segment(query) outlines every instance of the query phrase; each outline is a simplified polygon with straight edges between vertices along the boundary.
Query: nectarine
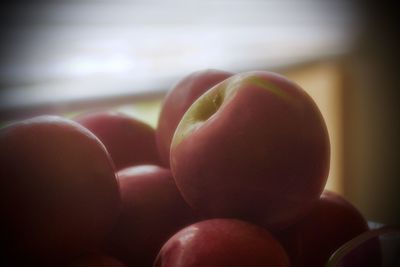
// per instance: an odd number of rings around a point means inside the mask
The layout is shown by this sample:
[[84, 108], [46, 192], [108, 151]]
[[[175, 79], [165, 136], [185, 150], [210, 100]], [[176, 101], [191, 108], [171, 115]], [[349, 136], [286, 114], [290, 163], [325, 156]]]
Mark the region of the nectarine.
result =
[[282, 229], [297, 221], [308, 212], [319, 197], [325, 185], [329, 169], [330, 149], [328, 134], [324, 120], [317, 106], [308, 94], [297, 85], [280, 75], [264, 71], [256, 71], [234, 75], [213, 87], [195, 101], [184, 115], [175, 132], [171, 147], [171, 168], [178, 187], [186, 200], [193, 208], [210, 217], [229, 217], [238, 218], [265, 225], [272, 230]]

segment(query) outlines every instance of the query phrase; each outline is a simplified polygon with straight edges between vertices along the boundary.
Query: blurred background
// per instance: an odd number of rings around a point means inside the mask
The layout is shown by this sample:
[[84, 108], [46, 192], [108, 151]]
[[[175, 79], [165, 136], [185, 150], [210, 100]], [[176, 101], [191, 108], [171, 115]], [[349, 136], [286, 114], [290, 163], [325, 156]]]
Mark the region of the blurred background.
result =
[[332, 164], [327, 188], [342, 193], [370, 220], [387, 224], [400, 224], [399, 126], [398, 107], [399, 73], [398, 55], [399, 41], [399, 4], [389, 2], [385, 4], [365, 1], [281, 0], [181, 1], [107, 0], [72, 0], [68, 1], [25, 1], [1, 2], [0, 14], [0, 124], [41, 114], [56, 114], [69, 116], [92, 109], [110, 108], [136, 115], [156, 128], [162, 97], [182, 77], [199, 69], [214, 68], [237, 72], [259, 69], [274, 71], [285, 75], [299, 84], [315, 99], [327, 122], [332, 145]]

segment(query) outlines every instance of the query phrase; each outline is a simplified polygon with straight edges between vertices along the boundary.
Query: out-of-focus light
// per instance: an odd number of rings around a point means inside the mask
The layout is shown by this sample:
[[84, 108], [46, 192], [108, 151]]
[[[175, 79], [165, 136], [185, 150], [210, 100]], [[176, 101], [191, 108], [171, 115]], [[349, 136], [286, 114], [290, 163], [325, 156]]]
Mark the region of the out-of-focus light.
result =
[[53, 3], [47, 2], [37, 5], [27, 3], [19, 8], [24, 20], [19, 20], [9, 31], [8, 37], [0, 46], [8, 55], [0, 65], [0, 84], [4, 86], [0, 94], [0, 109], [10, 109], [27, 106], [82, 100], [86, 98], [105, 98], [121, 95], [147, 94], [169, 88], [169, 82], [190, 72], [204, 68], [216, 68], [234, 71], [243, 71], [251, 69], [269, 69], [323, 57], [345, 53], [351, 46], [355, 26], [351, 5], [344, 1], [329, 2], [312, 0], [292, 1], [179, 1], [155, 2], [118, 0], [114, 1], [80, 1]]

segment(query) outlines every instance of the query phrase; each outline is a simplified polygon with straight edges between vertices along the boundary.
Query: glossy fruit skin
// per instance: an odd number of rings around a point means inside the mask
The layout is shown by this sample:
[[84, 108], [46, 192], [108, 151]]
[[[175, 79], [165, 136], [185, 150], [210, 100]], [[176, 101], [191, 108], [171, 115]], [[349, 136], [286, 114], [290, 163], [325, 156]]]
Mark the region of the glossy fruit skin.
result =
[[132, 117], [119, 112], [109, 111], [98, 111], [80, 115], [74, 119], [76, 121], [88, 129], [100, 139], [109, 152], [117, 170], [136, 165], [147, 164], [159, 164], [160, 161], [157, 150], [155, 136], [155, 130], [147, 124]]
[[12, 262], [22, 260], [30, 262], [29, 266], [34, 266], [37, 262], [39, 266], [52, 265], [56, 263], [78, 255], [99, 245], [109, 231], [117, 216], [120, 205], [120, 196], [117, 182], [112, 162], [105, 148], [97, 138], [85, 128], [72, 121], [54, 116], [42, 116], [16, 123], [1, 130], [0, 137], [0, 211], [1, 215], [2, 249]]
[[159, 250], [164, 242], [177, 231], [187, 225], [197, 220], [197, 216], [185, 202], [177, 189], [171, 174], [170, 170], [158, 166], [150, 165], [143, 165], [124, 169], [117, 173], [122, 199], [122, 210], [119, 218], [113, 230], [108, 239], [107, 250], [112, 255], [122, 260], [130, 266], [151, 266]]
[[269, 72], [259, 71], [234, 75], [203, 94], [189, 109], [183, 117], [176, 131], [171, 147], [171, 168], [178, 186], [187, 202], [196, 210], [209, 217], [231, 217], [247, 220], [264, 226], [273, 231], [285, 228], [298, 220], [308, 212], [318, 199], [325, 185], [329, 168], [330, 150], [329, 139], [325, 123], [319, 110], [309, 95], [298, 86], [282, 76]]
[[169, 166], [170, 145], [176, 128], [183, 115], [194, 101], [210, 88], [222, 81], [233, 75], [233, 73], [225, 71], [213, 69], [207, 69], [194, 72], [180, 80], [168, 93], [163, 102], [156, 131], [156, 135], [158, 150], [163, 163], [165, 166]]
[[[369, 229], [367, 223], [358, 210], [342, 197], [336, 193], [328, 191], [324, 191], [320, 199], [314, 209], [298, 223], [281, 232], [277, 236], [287, 251], [293, 267], [315, 267], [324, 266], [333, 252], [348, 241]], [[363, 266], [380, 266], [380, 262], [381, 258], [379, 240], [374, 239], [361, 246], [351, 257], [346, 258], [342, 266], [354, 267]]]
[[246, 222], [233, 219], [213, 219], [199, 222], [185, 228], [178, 232], [167, 241], [161, 249], [155, 262], [153, 267], [230, 267], [235, 266], [258, 267], [264, 266], [277, 267], [289, 267], [289, 262], [288, 257], [280, 244], [264, 229], [252, 224]]
[[67, 264], [60, 266], [61, 267], [125, 267], [125, 265], [116, 259], [109, 256], [103, 255], [97, 253], [93, 253], [91, 254], [85, 255], [73, 260]]

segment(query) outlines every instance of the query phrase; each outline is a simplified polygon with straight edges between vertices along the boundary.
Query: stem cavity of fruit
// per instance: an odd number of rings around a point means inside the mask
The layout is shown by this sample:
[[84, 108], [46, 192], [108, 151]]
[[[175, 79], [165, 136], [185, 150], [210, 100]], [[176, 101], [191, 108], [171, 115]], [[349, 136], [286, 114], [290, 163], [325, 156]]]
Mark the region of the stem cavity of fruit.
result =
[[225, 92], [227, 85], [225, 82], [223, 82], [210, 89], [201, 97], [195, 101], [192, 105], [187, 111], [182, 118], [176, 129], [171, 146], [172, 147], [178, 144], [182, 140], [189, 134], [197, 129], [214, 114], [216, 113], [221, 106], [225, 100]]

